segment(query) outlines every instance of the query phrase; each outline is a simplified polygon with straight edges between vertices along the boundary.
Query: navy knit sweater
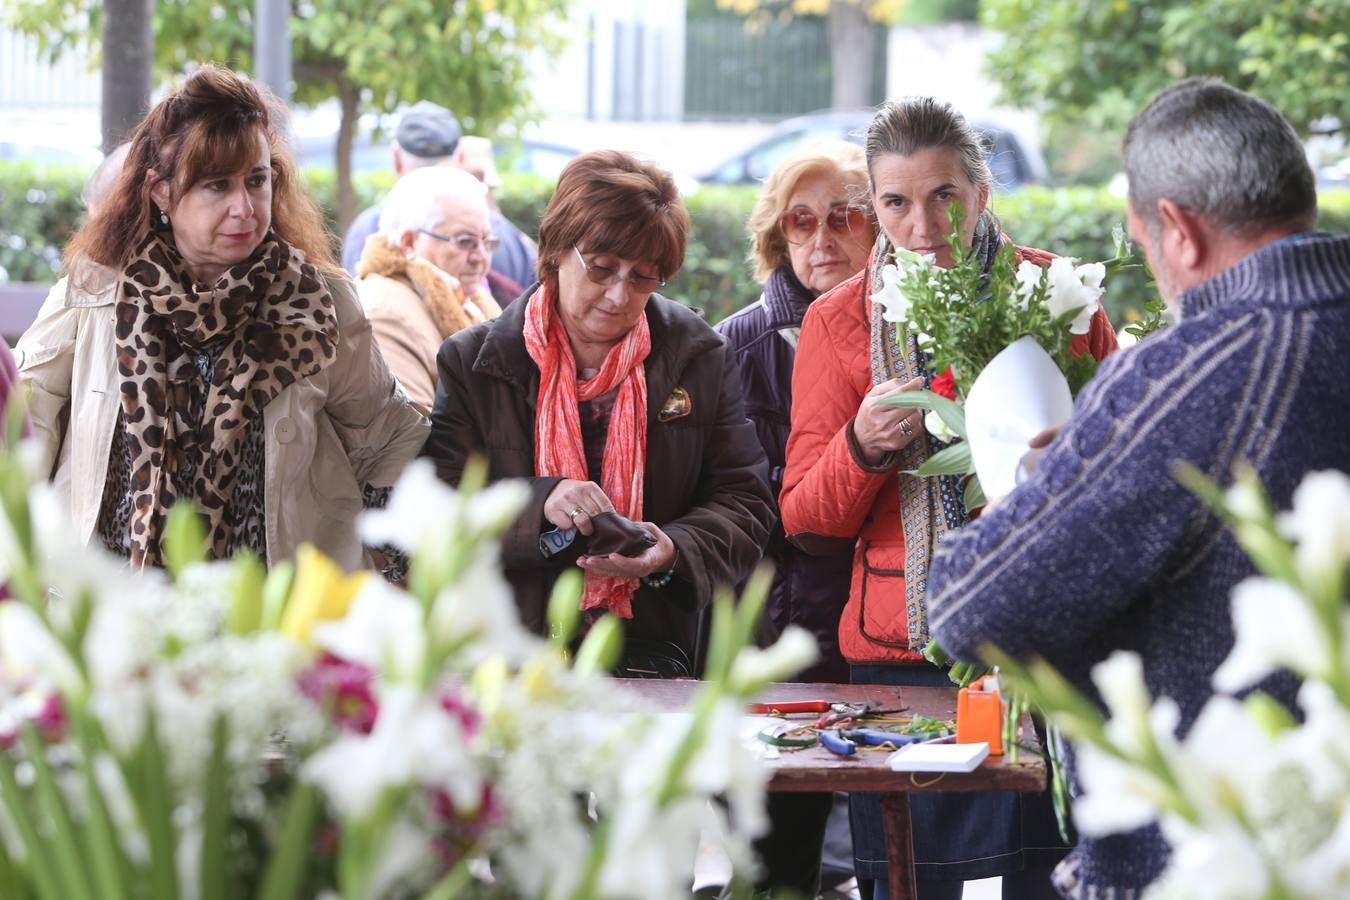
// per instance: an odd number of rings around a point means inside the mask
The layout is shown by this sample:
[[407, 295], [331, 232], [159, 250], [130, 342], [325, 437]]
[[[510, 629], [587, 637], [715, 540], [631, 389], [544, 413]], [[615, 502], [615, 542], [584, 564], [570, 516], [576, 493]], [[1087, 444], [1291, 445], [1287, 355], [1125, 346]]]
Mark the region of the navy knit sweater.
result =
[[[1041, 654], [1090, 695], [1089, 669], [1116, 648], [1137, 652], [1153, 696], [1171, 696], [1180, 705], [1184, 734], [1211, 694], [1210, 677], [1234, 643], [1228, 596], [1233, 586], [1255, 569], [1214, 515], [1169, 474], [1173, 462], [1184, 459], [1226, 485], [1236, 462], [1253, 464], [1277, 505], [1287, 509], [1296, 484], [1310, 471], [1332, 468], [1350, 472], [1350, 236], [1302, 234], [1264, 246], [1232, 268], [1182, 295], [1182, 322], [1107, 360], [1076, 402], [1074, 413], [1030, 479], [993, 510], [948, 537], [934, 562], [927, 596], [933, 633], [947, 652], [970, 661], [989, 642], [1018, 657]], [[1168, 851], [1155, 827], [1098, 840], [1084, 838], [1062, 871], [1078, 896], [1128, 900], [1160, 873]], [[1262, 685], [1292, 705], [1296, 685], [1286, 675]]]

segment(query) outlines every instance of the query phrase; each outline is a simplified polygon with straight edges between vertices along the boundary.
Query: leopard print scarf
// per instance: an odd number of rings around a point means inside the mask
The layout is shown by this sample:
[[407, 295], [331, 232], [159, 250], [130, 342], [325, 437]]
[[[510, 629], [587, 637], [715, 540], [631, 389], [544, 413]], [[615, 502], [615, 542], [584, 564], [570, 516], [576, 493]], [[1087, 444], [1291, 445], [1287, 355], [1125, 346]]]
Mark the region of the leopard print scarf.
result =
[[[144, 239], [122, 271], [116, 313], [115, 341], [131, 476], [132, 509], [129, 536], [132, 567], [163, 564], [160, 541], [167, 512], [177, 500], [174, 477], [190, 453], [199, 461], [192, 483], [192, 504], [207, 520], [209, 546], [216, 559], [227, 555], [237, 466], [249, 424], [282, 389], [325, 368], [337, 357], [338, 329], [332, 298], [316, 268], [270, 231], [251, 257], [227, 270], [211, 287], [194, 284], [170, 235], [155, 230]], [[197, 378], [192, 355], [224, 344], [206, 387]], [[192, 390], [206, 390], [201, 423], [191, 421]]]

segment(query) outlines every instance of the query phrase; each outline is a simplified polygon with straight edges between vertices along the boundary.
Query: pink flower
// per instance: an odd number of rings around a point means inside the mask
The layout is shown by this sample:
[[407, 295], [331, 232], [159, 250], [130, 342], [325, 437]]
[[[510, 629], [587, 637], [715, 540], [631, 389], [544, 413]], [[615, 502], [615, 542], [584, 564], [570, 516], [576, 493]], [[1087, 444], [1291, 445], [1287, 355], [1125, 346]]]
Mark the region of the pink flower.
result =
[[68, 725], [61, 696], [54, 693], [41, 698], [31, 694], [23, 698], [20, 705], [23, 722], [15, 723], [13, 730], [0, 731], [0, 750], [9, 750], [17, 743], [22, 725], [26, 723], [32, 724], [41, 740], [48, 744], [57, 744], [65, 738]]
[[347, 661], [330, 654], [323, 654], [313, 667], [299, 676], [298, 683], [301, 692], [327, 708], [340, 728], [362, 734], [370, 734], [378, 716], [378, 704], [372, 689], [374, 672], [365, 666]]
[[447, 691], [441, 695], [441, 707], [448, 713], [457, 719], [465, 737], [470, 739], [476, 735], [481, 723], [481, 714], [474, 708], [465, 702], [459, 694]]
[[447, 871], [475, 847], [487, 829], [499, 821], [503, 811], [496, 798], [491, 784], [485, 783], [478, 807], [466, 815], [456, 809], [452, 800], [447, 792], [437, 789], [431, 792], [431, 812], [439, 823], [432, 841], [434, 853]]

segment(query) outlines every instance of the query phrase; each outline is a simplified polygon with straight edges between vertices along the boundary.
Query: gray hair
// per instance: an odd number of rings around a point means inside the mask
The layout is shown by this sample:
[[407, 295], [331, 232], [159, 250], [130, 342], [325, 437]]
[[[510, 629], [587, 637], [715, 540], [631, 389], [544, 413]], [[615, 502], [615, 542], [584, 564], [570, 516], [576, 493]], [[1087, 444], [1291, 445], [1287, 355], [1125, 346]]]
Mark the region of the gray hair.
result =
[[993, 188], [993, 177], [986, 158], [980, 133], [948, 102], [929, 96], [911, 96], [887, 101], [878, 109], [867, 130], [864, 147], [870, 180], [874, 161], [878, 156], [891, 153], [909, 156], [923, 149], [944, 147], [955, 150], [964, 173], [977, 188]]
[[1317, 200], [1314, 177], [1302, 145], [1292, 126], [1274, 106], [1215, 79], [1193, 78], [1163, 89], [1129, 124], [1124, 140], [1123, 153], [1131, 206], [1152, 234], [1159, 225], [1158, 201], [1165, 198], [1206, 217], [1228, 234], [1259, 232], [1276, 225], [1293, 225], [1305, 230], [1315, 225]]
[[112, 190], [122, 173], [123, 167], [132, 142], [128, 141], [119, 145], [104, 157], [86, 182], [81, 192], [81, 200], [86, 210], [92, 212]]
[[440, 222], [442, 215], [441, 204], [447, 199], [454, 199], [470, 205], [481, 205], [484, 211], [488, 212], [487, 187], [465, 170], [447, 165], [421, 168], [405, 173], [395, 184], [385, 199], [378, 223], [378, 233], [395, 243], [405, 230], [432, 229]]

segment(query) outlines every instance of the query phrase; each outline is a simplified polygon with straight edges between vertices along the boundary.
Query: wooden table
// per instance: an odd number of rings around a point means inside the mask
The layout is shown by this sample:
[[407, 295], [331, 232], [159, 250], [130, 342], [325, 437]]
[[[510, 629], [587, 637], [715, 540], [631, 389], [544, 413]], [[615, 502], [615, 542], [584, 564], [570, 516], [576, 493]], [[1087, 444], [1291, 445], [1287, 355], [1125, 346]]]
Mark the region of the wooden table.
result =
[[[886, 752], [860, 752], [850, 756], [838, 756], [819, 745], [803, 750], [781, 752], [778, 757], [763, 760], [774, 772], [768, 790], [808, 792], [864, 792], [880, 794], [888, 859], [890, 897], [894, 900], [908, 900], [917, 896], [909, 801], [910, 792], [1041, 791], [1046, 785], [1046, 768], [1042, 757], [1024, 750], [1015, 765], [1005, 756], [990, 756], [974, 771], [967, 773], [912, 773], [891, 771], [886, 764]], [[903, 714], [945, 719], [955, 718], [956, 689], [924, 687], [787, 683], [773, 685], [757, 699], [761, 702], [821, 699], [836, 702], [878, 701], [883, 709], [906, 708]], [[697, 680], [631, 680], [625, 683], [662, 706], [674, 709], [686, 707], [702, 685]], [[1023, 744], [1036, 745], [1029, 717], [1023, 720]]]

